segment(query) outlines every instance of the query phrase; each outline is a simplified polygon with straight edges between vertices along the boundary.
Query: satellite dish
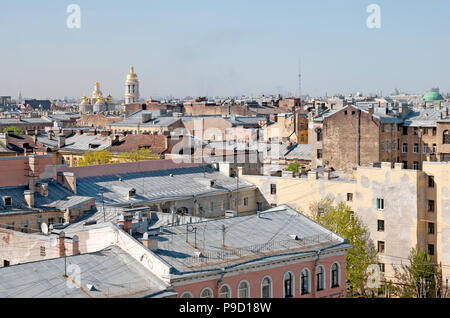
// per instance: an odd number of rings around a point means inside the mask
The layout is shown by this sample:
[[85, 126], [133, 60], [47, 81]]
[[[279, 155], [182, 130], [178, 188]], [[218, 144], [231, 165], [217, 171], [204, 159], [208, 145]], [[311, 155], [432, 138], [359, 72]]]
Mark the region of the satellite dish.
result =
[[41, 226], [41, 230], [43, 234], [47, 235], [48, 233], [48, 227], [46, 223], [42, 223]]

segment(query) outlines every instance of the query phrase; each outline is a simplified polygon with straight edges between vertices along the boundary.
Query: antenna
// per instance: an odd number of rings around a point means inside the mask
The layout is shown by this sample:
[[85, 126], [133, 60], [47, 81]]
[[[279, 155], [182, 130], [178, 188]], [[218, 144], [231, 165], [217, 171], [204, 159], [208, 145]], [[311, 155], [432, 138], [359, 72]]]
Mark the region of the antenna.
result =
[[299, 88], [298, 86], [299, 90], [299, 94], [300, 102], [301, 102], [302, 91], [301, 82], [301, 58], [299, 58], [298, 72], [298, 76], [299, 84], [298, 82]]

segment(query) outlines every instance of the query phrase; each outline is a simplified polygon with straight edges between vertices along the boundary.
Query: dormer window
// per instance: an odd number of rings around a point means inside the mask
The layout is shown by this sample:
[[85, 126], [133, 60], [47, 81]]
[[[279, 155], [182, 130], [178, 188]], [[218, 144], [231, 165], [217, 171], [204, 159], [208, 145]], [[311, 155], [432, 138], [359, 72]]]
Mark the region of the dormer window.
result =
[[12, 206], [12, 198], [8, 196], [4, 196], [6, 197], [3, 197], [4, 204], [7, 208], [8, 207]]

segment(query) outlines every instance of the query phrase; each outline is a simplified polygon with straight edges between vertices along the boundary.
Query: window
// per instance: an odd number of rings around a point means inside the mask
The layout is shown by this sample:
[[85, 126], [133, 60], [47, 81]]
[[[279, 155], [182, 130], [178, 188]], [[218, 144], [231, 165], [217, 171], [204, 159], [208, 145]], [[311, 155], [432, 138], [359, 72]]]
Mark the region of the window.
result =
[[408, 168], [408, 164], [407, 161], [403, 161], [403, 168], [406, 169]]
[[352, 200], [353, 202], [353, 194], [351, 193], [347, 193], [347, 201], [351, 202]]
[[339, 287], [339, 265], [336, 263], [334, 263], [331, 268], [331, 286], [332, 288]]
[[318, 128], [316, 132], [317, 132], [317, 140], [318, 142], [322, 141], [322, 129]]
[[10, 230], [14, 230], [14, 222], [11, 222], [7, 224], [7, 229]]
[[320, 291], [324, 289], [325, 275], [324, 269], [323, 266], [319, 265], [316, 270], [316, 287], [317, 291]]
[[437, 131], [435, 126], [434, 128], [433, 126], [432, 131], [432, 135], [435, 136], [436, 136]]
[[272, 298], [272, 282], [270, 277], [264, 277], [261, 284], [261, 298]]
[[7, 206], [12, 206], [12, 198], [10, 197], [5, 197], [3, 198], [4, 200], [4, 205]]
[[193, 296], [190, 292], [186, 291], [181, 295], [181, 298], [193, 298]]
[[10, 266], [10, 261], [6, 260], [4, 260], [3, 263], [3, 267], [7, 267]]
[[77, 165], [77, 158], [73, 158], [73, 166], [76, 167]]
[[276, 184], [271, 184], [270, 187], [270, 193], [273, 195], [277, 194], [276, 193]]
[[46, 256], [46, 251], [45, 246], [40, 246], [40, 256]]
[[443, 144], [450, 144], [450, 132], [449, 130], [445, 130], [447, 131], [444, 131], [443, 136]]
[[244, 206], [247, 207], [248, 207], [248, 197], [244, 198]]
[[408, 144], [407, 143], [403, 143], [402, 148], [402, 153], [407, 153], [408, 151]]
[[428, 225], [428, 234], [434, 234], [435, 232], [435, 224], [431, 222], [429, 222]]
[[433, 153], [436, 153], [437, 151], [437, 145], [435, 144], [433, 144]]
[[238, 287], [238, 298], [249, 298], [250, 295], [249, 290], [249, 284], [245, 281], [241, 281]]
[[222, 285], [222, 286], [219, 291], [219, 297], [222, 298], [231, 298], [231, 290], [228, 285]]
[[300, 283], [301, 289], [301, 295], [309, 294], [310, 290], [310, 274], [308, 269], [304, 269], [301, 273], [301, 279]]
[[414, 127], [413, 130], [413, 135], [418, 135], [418, 131], [419, 131], [418, 127]]
[[389, 142], [386, 142], [386, 148], [387, 152], [390, 152], [390, 146]]
[[385, 264], [383, 263], [378, 263], [379, 268], [381, 273], [384, 273], [385, 271]]
[[415, 143], [417, 144], [414, 144], [413, 149], [413, 153], [419, 153], [419, 144]]
[[428, 135], [428, 128], [423, 128], [423, 135]]
[[385, 143], [383, 142], [382, 141], [381, 146], [382, 151], [385, 151]]
[[384, 253], [385, 251], [385, 242], [383, 241], [378, 241], [378, 253]]
[[377, 209], [380, 210], [384, 210], [384, 199], [378, 198], [377, 201]]
[[414, 160], [413, 166], [414, 170], [419, 170], [420, 167], [419, 162], [415, 161]]
[[435, 208], [435, 204], [434, 200], [428, 200], [428, 211], [430, 212], [434, 212]]
[[284, 295], [285, 298], [293, 297], [293, 274], [289, 272], [286, 272], [283, 279]]
[[424, 144], [423, 147], [423, 154], [428, 154], [429, 148], [428, 149], [428, 144]]
[[64, 224], [64, 218], [63, 217], [59, 217], [58, 219], [58, 223], [60, 224]]
[[211, 212], [214, 211], [214, 202], [210, 202], [210, 210]]
[[55, 222], [54, 218], [48, 218], [48, 225], [54, 224]]
[[204, 289], [203, 289], [200, 295], [200, 298], [213, 298], [212, 290], [210, 288], [206, 288]]
[[257, 202], [257, 211], [262, 211], [262, 202]]
[[322, 149], [317, 149], [317, 159], [322, 159]]
[[404, 135], [408, 135], [408, 127], [402, 127], [402, 134]]
[[432, 244], [428, 244], [428, 254], [432, 256], [434, 255], [434, 245]]
[[428, 187], [433, 188], [435, 187], [434, 176], [428, 176]]
[[28, 233], [28, 220], [24, 221], [23, 221], [21, 225], [21, 232], [26, 233]]
[[378, 220], [377, 223], [377, 228], [379, 232], [384, 232], [385, 226], [384, 228], [385, 224], [385, 221], [383, 220]]

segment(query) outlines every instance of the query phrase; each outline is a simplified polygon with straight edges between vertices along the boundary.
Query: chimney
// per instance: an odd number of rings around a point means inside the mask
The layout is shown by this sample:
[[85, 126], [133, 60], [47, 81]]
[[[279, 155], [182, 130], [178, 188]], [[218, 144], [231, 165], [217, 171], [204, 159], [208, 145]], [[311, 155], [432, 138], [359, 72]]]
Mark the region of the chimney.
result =
[[47, 138], [50, 140], [52, 140], [52, 137], [53, 133], [50, 129], [47, 133]]
[[72, 172], [58, 172], [57, 175], [57, 182], [64, 187], [76, 194], [77, 192], [76, 175]]
[[47, 183], [43, 183], [38, 186], [38, 188], [39, 194], [44, 197], [48, 197], [48, 185]]
[[148, 112], [149, 113], [142, 113], [142, 123], [145, 123], [151, 120], [152, 118], [152, 113]]
[[74, 235], [72, 238], [72, 255], [75, 255], [80, 254], [79, 245], [79, 239], [77, 235]]
[[8, 147], [8, 132], [4, 132], [6, 133], [1, 133], [0, 136], [0, 142], [6, 147]]
[[63, 231], [62, 230], [59, 234], [58, 241], [59, 257], [63, 257], [66, 256], [65, 245], [65, 232]]
[[24, 190], [24, 197], [27, 204], [29, 208], [34, 208], [34, 191], [30, 190], [26, 190], [25, 192]]
[[371, 104], [368, 108], [369, 116], [373, 116], [374, 110], [373, 112], [373, 107]]
[[324, 179], [329, 180], [331, 179], [331, 170], [329, 169], [325, 169], [323, 173], [324, 175]]
[[308, 174], [308, 181], [310, 181], [317, 180], [318, 178], [318, 172], [316, 171], [310, 171]]
[[58, 148], [61, 148], [65, 146], [65, 138], [66, 138], [64, 134], [59, 134], [58, 137]]
[[158, 249], [158, 233], [155, 232], [151, 233], [147, 232], [145, 233], [144, 233], [142, 241], [144, 246], [148, 248], [149, 250], [154, 251]]

